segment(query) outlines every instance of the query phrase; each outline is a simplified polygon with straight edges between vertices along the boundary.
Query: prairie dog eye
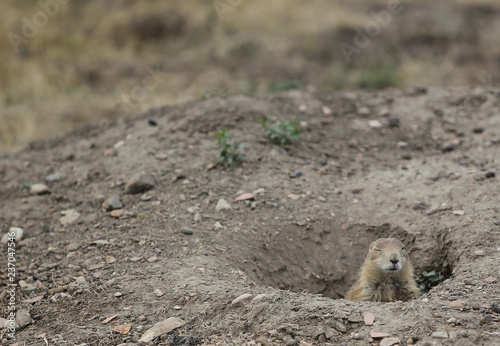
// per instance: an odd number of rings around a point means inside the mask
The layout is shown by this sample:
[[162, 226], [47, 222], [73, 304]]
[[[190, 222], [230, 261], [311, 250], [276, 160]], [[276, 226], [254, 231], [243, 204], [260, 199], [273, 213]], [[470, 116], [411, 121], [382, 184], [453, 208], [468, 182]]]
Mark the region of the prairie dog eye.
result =
[[375, 250], [380, 252], [381, 250], [382, 249], [375, 248]]

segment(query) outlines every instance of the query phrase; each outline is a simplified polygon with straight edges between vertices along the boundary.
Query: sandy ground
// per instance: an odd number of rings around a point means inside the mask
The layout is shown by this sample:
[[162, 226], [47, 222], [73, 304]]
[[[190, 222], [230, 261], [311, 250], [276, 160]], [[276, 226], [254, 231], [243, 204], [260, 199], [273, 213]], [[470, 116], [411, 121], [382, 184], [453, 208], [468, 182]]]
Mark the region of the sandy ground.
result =
[[[387, 333], [402, 345], [500, 345], [498, 328], [500, 295], [498, 283], [500, 251], [499, 183], [500, 131], [499, 89], [481, 88], [422, 88], [366, 93], [310, 93], [295, 91], [263, 97], [233, 96], [153, 109], [133, 120], [103, 123], [99, 127], [84, 128], [55, 141], [33, 143], [28, 149], [0, 157], [0, 226], [3, 234], [11, 227], [22, 227], [25, 236], [15, 246], [16, 280], [23, 280], [23, 289], [16, 290], [16, 308], [25, 326], [14, 333], [20, 345], [106, 345], [135, 344], [150, 327], [170, 317], [179, 317], [186, 324], [149, 342], [153, 345], [240, 345], [244, 343], [270, 345], [390, 345], [394, 339], [373, 339], [371, 332]], [[398, 237], [410, 251], [417, 275], [432, 269], [445, 275], [446, 280], [417, 299], [407, 302], [377, 303], [347, 301], [341, 298], [354, 281], [371, 241], [379, 237]], [[271, 114], [282, 119], [302, 119], [305, 130], [298, 141], [284, 147], [269, 143], [257, 121]], [[215, 133], [225, 127], [234, 140], [245, 144], [248, 160], [233, 170], [206, 167], [216, 161]], [[141, 170], [154, 175], [154, 189], [136, 194], [125, 194], [125, 184]], [[8, 249], [3, 245], [0, 260], [2, 317], [8, 318]], [[120, 197], [124, 209], [105, 212], [101, 202], [115, 194]], [[21, 187], [31, 183], [46, 183], [51, 194], [34, 195]], [[230, 302], [245, 292], [256, 298], [236, 306]], [[230, 203], [231, 210], [218, 212], [214, 209], [220, 198]], [[376, 316], [372, 327], [363, 322], [367, 312]], [[128, 324], [132, 327], [125, 335], [113, 330]], [[253, 193], [251, 200], [235, 201], [242, 193]], [[46, 176], [59, 173], [60, 180], [45, 182]], [[2, 344], [13, 344], [4, 330]]]

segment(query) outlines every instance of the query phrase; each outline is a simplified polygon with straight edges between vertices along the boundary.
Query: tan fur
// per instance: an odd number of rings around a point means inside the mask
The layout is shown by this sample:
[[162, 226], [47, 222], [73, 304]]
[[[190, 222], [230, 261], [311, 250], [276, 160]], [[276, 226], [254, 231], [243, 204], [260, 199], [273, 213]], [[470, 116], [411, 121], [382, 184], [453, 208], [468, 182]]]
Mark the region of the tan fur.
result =
[[[398, 240], [394, 238], [380, 238], [371, 244], [368, 254], [362, 267], [359, 279], [355, 284], [346, 294], [346, 299], [357, 301], [364, 301], [387, 302], [398, 300], [405, 301], [420, 295], [420, 291], [414, 279], [413, 267], [403, 244]], [[401, 266], [400, 270], [391, 271], [386, 268], [393, 268], [399, 264]]]

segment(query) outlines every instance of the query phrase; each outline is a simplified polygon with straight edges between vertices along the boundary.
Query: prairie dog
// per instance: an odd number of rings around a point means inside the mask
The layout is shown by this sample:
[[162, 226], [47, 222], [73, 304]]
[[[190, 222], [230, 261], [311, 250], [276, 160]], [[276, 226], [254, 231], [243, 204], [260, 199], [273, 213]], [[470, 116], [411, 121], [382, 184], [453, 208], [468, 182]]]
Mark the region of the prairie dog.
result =
[[368, 254], [361, 269], [359, 278], [355, 284], [346, 294], [346, 299], [354, 301], [363, 301], [386, 302], [397, 300], [405, 301], [420, 295], [420, 291], [413, 277], [413, 267], [402, 242], [394, 238], [381, 238], [371, 243]]

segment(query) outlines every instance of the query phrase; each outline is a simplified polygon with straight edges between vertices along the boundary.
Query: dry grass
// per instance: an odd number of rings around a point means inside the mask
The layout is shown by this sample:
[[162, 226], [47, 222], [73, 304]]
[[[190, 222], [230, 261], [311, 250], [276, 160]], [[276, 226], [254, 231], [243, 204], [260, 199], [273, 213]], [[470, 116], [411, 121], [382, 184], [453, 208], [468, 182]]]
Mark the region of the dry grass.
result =
[[[339, 48], [341, 42], [352, 43], [358, 29], [373, 20], [369, 11], [387, 8], [386, 2], [339, 1], [315, 0], [309, 3], [297, 0], [243, 1], [231, 12], [227, 12], [223, 21], [218, 16], [211, 1], [183, 1], [179, 0], [138, 2], [123, 0], [107, 2], [93, 1], [71, 2], [60, 9], [16, 54], [7, 37], [8, 32], [21, 33], [23, 16], [30, 19], [41, 9], [36, 1], [2, 1], [0, 5], [0, 70], [0, 152], [16, 149], [33, 140], [61, 135], [81, 123], [96, 123], [99, 119], [125, 117], [157, 105], [232, 93], [263, 93], [301, 87], [324, 89], [338, 89], [400, 87], [417, 84], [450, 85], [493, 83], [499, 79], [500, 73], [495, 63], [500, 56], [500, 38], [496, 34], [500, 28], [500, 8], [491, 1], [445, 1], [438, 3], [425, 1], [405, 3], [403, 12], [393, 17], [391, 22], [348, 64]], [[169, 75], [158, 75], [158, 83], [136, 102], [129, 99], [144, 83], [148, 70], [157, 66]], [[124, 111], [124, 102], [131, 106]]]

